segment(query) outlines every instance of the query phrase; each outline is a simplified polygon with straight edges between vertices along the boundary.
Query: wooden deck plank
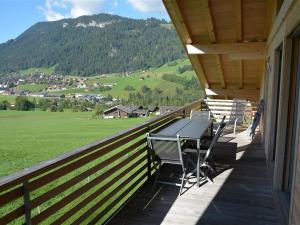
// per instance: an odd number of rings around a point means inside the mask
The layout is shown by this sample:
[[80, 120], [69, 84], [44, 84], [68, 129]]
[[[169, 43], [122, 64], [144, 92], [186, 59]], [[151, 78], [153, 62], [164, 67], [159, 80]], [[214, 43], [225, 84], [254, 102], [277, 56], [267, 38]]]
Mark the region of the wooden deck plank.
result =
[[[237, 225], [241, 224], [246, 225], [278, 225], [278, 219], [275, 212], [271, 186], [266, 166], [264, 150], [258, 139], [251, 143], [242, 133], [231, 139], [227, 139], [232, 143], [238, 143], [235, 145], [228, 145], [219, 143], [215, 152], [230, 151], [230, 147], [237, 146], [234, 150], [239, 157], [234, 161], [218, 163], [217, 168], [218, 172], [214, 178], [214, 183], [204, 183], [199, 189], [195, 185], [190, 187], [182, 196], [178, 197], [179, 188], [171, 186], [160, 186], [155, 193], [152, 190], [152, 184], [146, 185], [108, 224], [112, 225], [159, 224], [171, 225], [182, 224], [196, 224], [215, 225], [224, 224]], [[169, 172], [167, 168], [165, 172]], [[175, 175], [177, 170], [174, 170]]]

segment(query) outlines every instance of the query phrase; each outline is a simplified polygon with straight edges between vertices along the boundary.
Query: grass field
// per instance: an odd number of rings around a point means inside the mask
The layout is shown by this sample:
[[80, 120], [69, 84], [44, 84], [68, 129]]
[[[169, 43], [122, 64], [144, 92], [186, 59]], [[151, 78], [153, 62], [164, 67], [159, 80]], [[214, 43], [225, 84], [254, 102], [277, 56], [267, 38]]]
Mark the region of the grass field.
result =
[[0, 153], [1, 157], [0, 162], [0, 177], [4, 176], [9, 174], [31, 166], [39, 162], [53, 158], [65, 152], [73, 150], [79, 147], [133, 126], [135, 124], [140, 123], [146, 120], [145, 118], [121, 119], [116, 119], [106, 120], [92, 117], [93, 113], [76, 113], [70, 112], [56, 113], [36, 111], [25, 112], [17, 111], [0, 111]]

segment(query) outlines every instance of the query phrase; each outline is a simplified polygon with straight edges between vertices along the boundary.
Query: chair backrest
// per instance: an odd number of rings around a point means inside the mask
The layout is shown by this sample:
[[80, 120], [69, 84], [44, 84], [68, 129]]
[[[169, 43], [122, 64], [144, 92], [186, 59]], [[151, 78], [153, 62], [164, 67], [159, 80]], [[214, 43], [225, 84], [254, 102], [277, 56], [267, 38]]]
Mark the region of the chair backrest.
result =
[[226, 125], [225, 121], [224, 123], [223, 121], [218, 127], [216, 132], [208, 149], [205, 156], [204, 160], [205, 160], [211, 155], [212, 151], [220, 136]]
[[181, 163], [183, 162], [182, 157], [181, 147], [180, 138], [179, 136], [175, 137], [164, 136], [160, 135], [147, 133], [147, 141], [149, 149], [153, 151], [162, 161], [167, 161], [177, 163]]
[[192, 110], [190, 114], [190, 119], [199, 119], [203, 118], [206, 119], [210, 119], [210, 111], [205, 111], [195, 110], [197, 111], [193, 110]]
[[243, 100], [233, 100], [232, 110], [231, 111], [229, 116], [229, 120], [228, 123], [231, 124], [235, 122], [239, 123], [243, 123], [245, 118], [245, 113], [247, 106], [247, 101]]

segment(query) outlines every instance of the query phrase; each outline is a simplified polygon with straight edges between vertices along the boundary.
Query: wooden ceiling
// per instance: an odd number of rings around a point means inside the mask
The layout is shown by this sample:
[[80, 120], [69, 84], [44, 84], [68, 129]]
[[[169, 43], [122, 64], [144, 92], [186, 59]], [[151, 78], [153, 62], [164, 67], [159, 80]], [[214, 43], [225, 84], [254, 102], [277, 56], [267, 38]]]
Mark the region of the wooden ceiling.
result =
[[199, 79], [205, 88], [216, 94], [224, 96], [228, 98], [242, 98], [254, 100], [258, 100], [262, 77], [265, 72], [266, 42], [270, 29], [272, 20], [276, 7], [275, 0], [163, 0], [166, 8], [181, 40], [186, 49], [187, 53]]

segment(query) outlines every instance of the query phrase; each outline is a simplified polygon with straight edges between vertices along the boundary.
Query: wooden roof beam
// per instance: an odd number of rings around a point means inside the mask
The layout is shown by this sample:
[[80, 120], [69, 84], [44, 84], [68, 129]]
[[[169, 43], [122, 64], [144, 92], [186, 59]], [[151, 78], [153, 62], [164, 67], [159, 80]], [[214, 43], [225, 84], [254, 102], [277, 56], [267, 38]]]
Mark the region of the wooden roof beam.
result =
[[[211, 43], [215, 43], [217, 41], [215, 32], [213, 20], [211, 11], [210, 6], [208, 0], [204, 0], [205, 4], [205, 9], [206, 23], [208, 31], [209, 36]], [[218, 73], [220, 78], [220, 82], [223, 89], [224, 88], [226, 87], [224, 75], [222, 66], [221, 57], [218, 55], [216, 55], [216, 62]]]
[[180, 23], [181, 32], [183, 33], [183, 42], [189, 44], [187, 43], [192, 43], [192, 39], [190, 35], [190, 31], [187, 25], [186, 24], [185, 19], [183, 16], [180, 8], [177, 1], [176, 0], [172, 0], [170, 1], [165, 1], [164, 0], [166, 8], [170, 5], [175, 13], [175, 17], [173, 18], [173, 22], [177, 22]]
[[258, 56], [266, 56], [266, 42], [244, 42], [240, 43], [225, 43], [219, 44], [221, 43], [211, 44], [187, 44], [186, 46], [188, 54], [219, 54], [231, 54], [236, 55], [241, 54], [239, 55], [246, 54], [252, 54], [254, 57], [254, 54]]
[[[236, 16], [236, 38], [237, 42], [242, 42], [243, 38], [243, 29], [242, 12], [243, 12], [242, 7], [242, 0], [234, 0], [234, 5]], [[242, 89], [243, 87], [243, 60], [241, 59], [236, 62], [237, 64], [237, 69], [238, 85], [239, 89]]]
[[[174, 25], [177, 31], [180, 35], [181, 41], [184, 45], [192, 43], [192, 39], [190, 30], [186, 22], [186, 20], [180, 9], [180, 1], [174, 0], [163, 0], [163, 2], [172, 19]], [[201, 83], [204, 87], [204, 88], [208, 88], [209, 86], [206, 75], [200, 60], [198, 56], [194, 55], [188, 55], [189, 58], [192, 64]]]
[[234, 89], [236, 90], [230, 89], [225, 89], [211, 88], [205, 90], [207, 96], [231, 96], [235, 98], [246, 99], [256, 101], [260, 100], [259, 99], [260, 91], [257, 89]]
[[237, 63], [237, 67], [238, 81], [238, 85], [239, 89], [242, 89], [243, 87], [243, 60], [238, 60]]
[[243, 39], [243, 31], [242, 14], [242, 0], [234, 0], [234, 4], [236, 15], [236, 36], [237, 42], [241, 42]]

